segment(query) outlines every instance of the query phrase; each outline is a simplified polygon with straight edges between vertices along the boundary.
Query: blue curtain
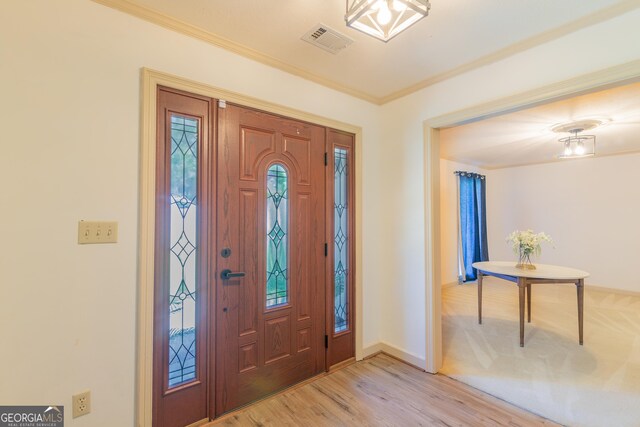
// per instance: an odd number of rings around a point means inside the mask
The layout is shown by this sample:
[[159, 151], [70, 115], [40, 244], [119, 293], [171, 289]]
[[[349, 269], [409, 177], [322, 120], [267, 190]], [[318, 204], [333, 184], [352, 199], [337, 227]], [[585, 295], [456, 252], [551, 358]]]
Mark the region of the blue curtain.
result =
[[460, 281], [472, 281], [477, 279], [477, 272], [472, 266], [473, 262], [489, 261], [488, 250], [486, 216], [486, 181], [485, 176], [469, 172], [457, 171], [459, 179], [460, 233], [460, 253], [462, 257]]

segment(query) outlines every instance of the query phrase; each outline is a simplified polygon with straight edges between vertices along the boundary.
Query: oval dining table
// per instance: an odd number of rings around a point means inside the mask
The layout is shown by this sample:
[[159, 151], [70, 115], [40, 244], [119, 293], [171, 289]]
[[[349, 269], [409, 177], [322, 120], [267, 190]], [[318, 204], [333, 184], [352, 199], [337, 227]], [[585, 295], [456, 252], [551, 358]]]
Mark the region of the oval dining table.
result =
[[531, 284], [557, 283], [571, 283], [576, 285], [577, 292], [578, 316], [579, 344], [583, 346], [583, 321], [584, 279], [590, 275], [586, 271], [560, 266], [540, 264], [535, 264], [536, 269], [528, 270], [517, 268], [515, 262], [495, 261], [473, 262], [472, 267], [478, 270], [478, 322], [482, 325], [482, 282], [484, 276], [492, 276], [517, 284], [519, 291], [520, 342], [520, 347], [524, 347], [524, 322], [525, 290], [526, 295], [528, 324], [531, 322]]

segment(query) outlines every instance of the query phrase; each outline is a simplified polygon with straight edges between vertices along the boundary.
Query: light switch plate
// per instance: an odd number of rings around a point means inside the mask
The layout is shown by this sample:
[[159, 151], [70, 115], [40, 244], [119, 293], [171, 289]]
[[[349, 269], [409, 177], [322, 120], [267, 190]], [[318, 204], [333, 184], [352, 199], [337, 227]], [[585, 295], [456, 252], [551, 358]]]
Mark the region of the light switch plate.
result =
[[101, 222], [95, 221], [78, 221], [78, 244], [117, 243], [118, 227], [118, 223], [113, 221], [106, 222], [102, 221]]

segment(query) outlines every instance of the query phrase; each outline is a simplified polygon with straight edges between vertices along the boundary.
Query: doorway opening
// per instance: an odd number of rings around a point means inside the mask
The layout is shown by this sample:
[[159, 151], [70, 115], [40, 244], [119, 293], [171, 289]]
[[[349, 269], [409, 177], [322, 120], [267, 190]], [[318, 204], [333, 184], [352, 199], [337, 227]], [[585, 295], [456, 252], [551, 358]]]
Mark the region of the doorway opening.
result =
[[[588, 247], [588, 253], [583, 252], [581, 258], [567, 255], [568, 251], [581, 246], [574, 241], [583, 233], [578, 229], [584, 225], [563, 219], [563, 206], [593, 203], [599, 197], [606, 197], [609, 209], [615, 202], [614, 185], [608, 185], [607, 191], [590, 191], [587, 195], [571, 191], [589, 180], [596, 170], [603, 170], [613, 164], [621, 164], [626, 161], [632, 162], [636, 148], [614, 155], [613, 150], [618, 148], [623, 139], [610, 136], [634, 126], [637, 122], [627, 108], [624, 116], [616, 117], [615, 113], [605, 111], [597, 101], [606, 101], [607, 97], [630, 90], [637, 85], [637, 77], [631, 81], [624, 79], [616, 84], [603, 80], [605, 73], [601, 73], [599, 85], [594, 86], [594, 76], [585, 76], [564, 84], [566, 93], [558, 99], [558, 87], [554, 91], [543, 89], [536, 91], [535, 100], [531, 93], [518, 98], [523, 107], [515, 107], [514, 100], [505, 101], [510, 107], [504, 116], [497, 117], [495, 104], [464, 113], [460, 113], [424, 124], [428, 143], [437, 145], [431, 165], [440, 164], [431, 173], [440, 177], [430, 181], [449, 193], [438, 195], [435, 191], [430, 195], [442, 199], [442, 205], [433, 204], [438, 211], [442, 210], [436, 231], [444, 239], [434, 244], [442, 247], [436, 269], [444, 268], [436, 283], [438, 299], [432, 299], [434, 311], [440, 309], [440, 284], [444, 289], [444, 333], [445, 365], [442, 372], [453, 376], [452, 371], [456, 370], [455, 377], [480, 389], [502, 397], [506, 400], [564, 423], [580, 423], [579, 418], [567, 419], [559, 411], [554, 414], [554, 403], [539, 411], [525, 403], [536, 400], [531, 396], [518, 396], [513, 390], [496, 380], [498, 393], [485, 383], [473, 382], [471, 363], [483, 364], [483, 377], [493, 380], [497, 378], [511, 378], [512, 387], [517, 376], [507, 372], [514, 360], [535, 364], [527, 355], [516, 350], [507, 359], [502, 351], [507, 347], [497, 344], [498, 337], [510, 345], [513, 340], [518, 345], [517, 335], [503, 334], [498, 328], [513, 326], [513, 315], [509, 313], [502, 318], [498, 317], [513, 307], [511, 288], [499, 281], [489, 282], [491, 297], [504, 296], [493, 309], [494, 320], [490, 327], [485, 327], [486, 305], [483, 310], [483, 327], [478, 326], [476, 289], [471, 285], [457, 286], [455, 207], [455, 170], [487, 173], [488, 179], [489, 216], [490, 252], [493, 259], [512, 260], [514, 265], [518, 258], [504, 241], [507, 235], [517, 229], [531, 228], [549, 233], [556, 239], [555, 249], [547, 246], [538, 262], [580, 268], [590, 255], [598, 253], [607, 243], [606, 239], [599, 239], [600, 247]], [[534, 288], [533, 301], [533, 318], [534, 328], [527, 327], [532, 333], [526, 337], [528, 346], [542, 348], [540, 344], [552, 343], [551, 349], [560, 348], [566, 342], [563, 356], [577, 354], [584, 356], [578, 343], [578, 313], [575, 306], [576, 291], [573, 287], [549, 286], [540, 286], [537, 302]], [[567, 105], [572, 105], [571, 112], [578, 117], [604, 115], [612, 119], [608, 125], [595, 132], [602, 142], [600, 155], [592, 159], [570, 160], [554, 160], [560, 155], [562, 147], [554, 133], [545, 133], [554, 123], [563, 121], [560, 108]], [[502, 122], [495, 137], [506, 137], [506, 118], [516, 118], [546, 110], [546, 115], [538, 114], [538, 121], [513, 120], [520, 132], [526, 132], [526, 126], [540, 127], [533, 135], [520, 141], [519, 148], [499, 155], [478, 142], [483, 139], [477, 130], [493, 122]], [[457, 152], [457, 159], [452, 155], [456, 146], [450, 145], [454, 135], [461, 147], [465, 125], [467, 130], [473, 129], [475, 153], [468, 149], [468, 155], [488, 155], [495, 163], [490, 165], [485, 161], [477, 163], [462, 158], [463, 152]], [[561, 321], [552, 321], [551, 314], [569, 313], [565, 337]], [[579, 382], [568, 374], [562, 381], [555, 379], [548, 384], [563, 384], [565, 389]], [[605, 257], [601, 256], [587, 261], [586, 269], [595, 272]], [[475, 355], [464, 360], [455, 358], [460, 354], [471, 354], [461, 347], [467, 344], [474, 347]], [[598, 284], [593, 276], [593, 285], [584, 288], [593, 290], [594, 301]], [[597, 346], [592, 343], [589, 357], [598, 356]], [[620, 175], [631, 169], [621, 167], [611, 169]], [[482, 123], [467, 119], [484, 116], [490, 117]], [[544, 312], [552, 301], [557, 305], [554, 312]], [[598, 176], [598, 183], [613, 177], [604, 173]], [[542, 382], [546, 373], [536, 367], [535, 371], [541, 374], [536, 381]], [[594, 420], [597, 407], [592, 406], [588, 416]], [[621, 234], [608, 232], [607, 238], [614, 239]], [[485, 340], [489, 329], [493, 327], [491, 339]], [[485, 139], [497, 144], [501, 143], [494, 137]], [[434, 122], [439, 121], [441, 130], [435, 130]], [[547, 348], [543, 351], [549, 357], [554, 353]], [[595, 334], [598, 325], [593, 325], [589, 329]], [[629, 105], [619, 102], [609, 102], [610, 105]], [[598, 314], [598, 308], [593, 305], [590, 311]], [[472, 169], [484, 163], [484, 167], [479, 171]], [[621, 218], [617, 218], [616, 226], [624, 224]], [[438, 151], [447, 159], [441, 163]], [[577, 399], [578, 394], [562, 392]], [[463, 336], [471, 337], [467, 343], [463, 343]], [[612, 280], [619, 287], [623, 280]], [[463, 310], [473, 315], [466, 319]], [[592, 227], [597, 221], [589, 223], [589, 229], [598, 229]], [[446, 209], [451, 213], [447, 219], [444, 213]], [[470, 335], [465, 327], [475, 330]], [[536, 154], [542, 157], [541, 161], [534, 158]], [[612, 70], [607, 74], [615, 76], [616, 72]], [[563, 295], [556, 303], [553, 298]], [[446, 234], [453, 235], [445, 242]], [[559, 181], [564, 187], [554, 186]], [[510, 191], [517, 185], [518, 192]], [[540, 118], [546, 119], [546, 123], [540, 123]], [[522, 203], [525, 194], [528, 203]], [[447, 208], [444, 203], [449, 203], [452, 207]], [[586, 318], [585, 331], [589, 327]], [[478, 363], [479, 358], [488, 357]], [[512, 179], [517, 172], [518, 179]], [[467, 301], [463, 301], [463, 296], [468, 297]], [[589, 212], [597, 212], [592, 207]], [[595, 382], [598, 378], [588, 378]], [[550, 200], [554, 203], [541, 203]], [[432, 296], [437, 294], [434, 288]], [[434, 337], [438, 331], [432, 331]], [[638, 74], [637, 68], [633, 73]]]

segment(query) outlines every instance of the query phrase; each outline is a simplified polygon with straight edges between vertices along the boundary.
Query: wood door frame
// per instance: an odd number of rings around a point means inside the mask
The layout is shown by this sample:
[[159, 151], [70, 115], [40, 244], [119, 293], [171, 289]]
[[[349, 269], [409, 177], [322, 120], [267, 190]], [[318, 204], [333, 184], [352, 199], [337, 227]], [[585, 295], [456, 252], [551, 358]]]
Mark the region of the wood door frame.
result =
[[356, 360], [363, 358], [362, 279], [362, 127], [360, 127], [244, 95], [147, 68], [141, 68], [141, 140], [140, 156], [138, 262], [136, 329], [137, 333], [135, 421], [137, 427], [152, 427], [153, 375], [153, 330], [155, 237], [156, 169], [156, 127], [157, 91], [160, 86], [231, 102], [270, 113], [295, 119], [355, 134], [355, 206], [355, 268]]
[[457, 126], [476, 121], [599, 90], [640, 81], [640, 60], [630, 62], [573, 78], [525, 92], [447, 114], [423, 120], [424, 156], [425, 243], [425, 295], [426, 371], [432, 373], [437, 373], [442, 366], [442, 304], [440, 268], [440, 154], [440, 144], [439, 140], [441, 128]]

